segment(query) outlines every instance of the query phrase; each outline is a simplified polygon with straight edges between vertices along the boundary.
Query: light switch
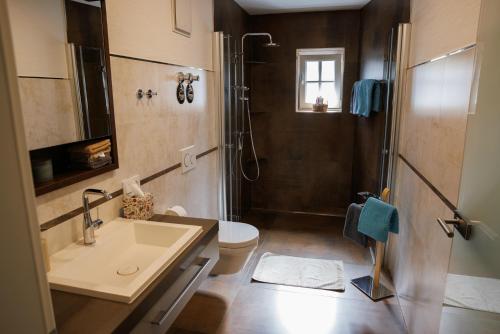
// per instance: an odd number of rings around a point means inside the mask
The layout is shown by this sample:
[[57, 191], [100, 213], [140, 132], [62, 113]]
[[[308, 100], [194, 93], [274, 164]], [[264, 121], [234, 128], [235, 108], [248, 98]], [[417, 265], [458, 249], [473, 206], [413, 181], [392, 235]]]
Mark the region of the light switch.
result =
[[180, 150], [181, 162], [182, 173], [185, 173], [195, 168], [196, 166], [196, 156], [195, 147], [193, 144], [192, 146], [186, 147]]

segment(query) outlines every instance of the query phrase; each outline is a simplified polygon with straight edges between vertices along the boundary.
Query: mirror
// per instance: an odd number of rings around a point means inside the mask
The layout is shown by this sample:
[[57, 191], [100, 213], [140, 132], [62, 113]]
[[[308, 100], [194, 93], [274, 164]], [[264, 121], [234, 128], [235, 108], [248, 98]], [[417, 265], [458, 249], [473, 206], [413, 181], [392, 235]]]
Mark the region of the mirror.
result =
[[[108, 81], [106, 70], [106, 54], [104, 44], [104, 31], [102, 23], [102, 13], [100, 0], [91, 2], [70, 0], [63, 1], [51, 0], [64, 6], [56, 9], [64, 10], [62, 19], [66, 24], [60, 24], [50, 30], [56, 31], [64, 29], [63, 34], [66, 38], [63, 46], [65, 55], [62, 55], [58, 61], [66, 61], [67, 73], [57, 78], [53, 77], [53, 69], [46, 69], [47, 77], [42, 78], [28, 74], [20, 78], [21, 97], [27, 137], [28, 149], [34, 150], [84, 140], [99, 138], [111, 135], [111, 130]], [[47, 56], [59, 46], [53, 45], [47, 45]], [[37, 29], [34, 24], [31, 29]]]
[[109, 73], [109, 56], [105, 9], [105, 1], [77, 0], [8, 0], [14, 45], [26, 139], [32, 162], [34, 181], [37, 195], [42, 194], [105, 172], [118, 167], [112, 102], [111, 81]]
[[77, 140], [93, 139], [111, 135], [109, 96], [107, 79], [101, 6], [100, 1], [86, 2], [82, 3], [72, 0], [66, 0], [66, 7], [68, 50], [70, 65], [70, 74], [72, 78], [75, 96], [75, 119]]

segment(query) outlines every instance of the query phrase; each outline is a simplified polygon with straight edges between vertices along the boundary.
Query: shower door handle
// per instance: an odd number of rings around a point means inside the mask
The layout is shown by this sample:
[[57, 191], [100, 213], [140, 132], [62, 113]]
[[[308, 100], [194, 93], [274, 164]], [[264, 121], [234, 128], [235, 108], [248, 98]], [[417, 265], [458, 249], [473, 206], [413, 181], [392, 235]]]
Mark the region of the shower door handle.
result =
[[452, 238], [454, 237], [454, 230], [448, 226], [454, 224], [454, 221], [444, 220], [441, 218], [437, 218], [437, 221], [440, 226], [444, 232], [447, 236], [447, 237]]
[[454, 219], [443, 220], [442, 218], [437, 218], [437, 221], [443, 230], [449, 238], [454, 238], [454, 230], [449, 228], [451, 224], [460, 234], [465, 240], [470, 240], [472, 233], [472, 224], [473, 222], [466, 217], [459, 211], [455, 209], [454, 214]]

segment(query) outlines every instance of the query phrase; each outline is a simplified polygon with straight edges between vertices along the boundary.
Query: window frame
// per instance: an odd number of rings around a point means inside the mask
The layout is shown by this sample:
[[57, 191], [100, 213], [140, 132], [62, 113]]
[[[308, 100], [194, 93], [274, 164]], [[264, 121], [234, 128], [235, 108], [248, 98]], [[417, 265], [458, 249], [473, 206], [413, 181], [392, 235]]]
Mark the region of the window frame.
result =
[[[345, 48], [308, 48], [306, 49], [296, 49], [296, 90], [295, 94], [296, 98], [295, 105], [296, 112], [313, 112], [311, 104], [305, 102], [305, 87], [306, 82], [304, 76], [306, 75], [305, 71], [306, 61], [314, 61], [335, 60], [335, 68], [335, 89], [338, 90], [339, 106], [334, 108], [328, 108], [327, 112], [334, 113], [342, 112], [342, 98], [344, 74]], [[333, 81], [324, 81], [318, 80], [319, 83]], [[337, 65], [338, 59], [340, 57], [340, 64]], [[337, 71], [337, 66], [340, 66], [339, 73]], [[319, 72], [321, 69], [321, 62], [319, 66]], [[319, 79], [321, 79], [321, 72], [319, 74]], [[317, 81], [308, 81], [312, 83]]]

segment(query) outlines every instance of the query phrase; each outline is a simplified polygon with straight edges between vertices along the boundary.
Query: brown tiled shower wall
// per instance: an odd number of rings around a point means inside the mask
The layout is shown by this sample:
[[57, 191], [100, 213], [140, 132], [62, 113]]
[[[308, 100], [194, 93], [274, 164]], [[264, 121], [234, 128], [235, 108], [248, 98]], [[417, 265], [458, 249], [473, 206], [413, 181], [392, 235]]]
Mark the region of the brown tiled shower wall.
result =
[[[391, 29], [397, 33], [397, 28], [399, 23], [409, 22], [410, 8], [410, 0], [373, 0], [361, 10], [360, 71], [359, 75], [360, 79], [371, 79], [382, 80], [386, 78], [389, 55], [388, 47]], [[378, 113], [369, 118], [357, 118], [355, 125], [355, 135], [352, 184], [353, 192], [366, 191], [378, 193], [381, 171], [381, 157], [383, 146], [385, 118], [383, 113]], [[392, 57], [396, 59], [396, 47], [394, 47]], [[392, 115], [392, 106], [389, 104], [389, 114]]]
[[[254, 136], [257, 154], [261, 159], [261, 178], [251, 185], [251, 207], [275, 210], [327, 213], [334, 213], [348, 205], [352, 196], [352, 170], [355, 118], [348, 113], [351, 86], [357, 80], [359, 64], [360, 11], [339, 11], [335, 12], [306, 13], [251, 16], [251, 31], [265, 31], [273, 34], [273, 39], [282, 45], [278, 48], [262, 48], [259, 44], [255, 43], [253, 58], [266, 63], [250, 65], [251, 108], [252, 112]], [[295, 105], [296, 49], [305, 48], [328, 48], [331, 47], [345, 47], [345, 58], [342, 112], [321, 114], [296, 113]]]
[[[390, 29], [399, 22], [409, 20], [409, 1], [375, 0], [361, 10], [267, 15], [248, 16], [231, 0], [215, 0], [215, 28], [239, 38], [242, 32], [269, 32], [281, 46], [277, 48], [261, 48], [261, 41], [255, 41], [251, 48], [253, 52], [246, 56], [251, 60], [264, 63], [247, 64], [251, 91], [251, 107], [255, 146], [260, 163], [261, 177], [257, 182], [242, 184], [245, 209], [256, 208], [280, 211], [294, 211], [333, 214], [343, 211], [355, 197], [356, 192], [365, 190], [376, 192], [380, 168], [380, 154], [382, 146], [384, 115], [380, 113], [369, 119], [360, 119], [348, 114], [352, 84], [360, 78], [383, 79], [387, 58], [386, 49]], [[296, 113], [295, 104], [296, 49], [345, 47], [345, 61], [342, 112], [322, 114]], [[245, 166], [249, 173], [255, 173], [254, 163], [250, 162]], [[224, 21], [224, 17], [241, 17], [239, 21]], [[246, 150], [247, 160], [251, 161], [250, 150]]]

